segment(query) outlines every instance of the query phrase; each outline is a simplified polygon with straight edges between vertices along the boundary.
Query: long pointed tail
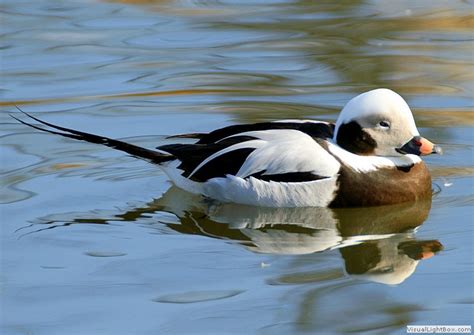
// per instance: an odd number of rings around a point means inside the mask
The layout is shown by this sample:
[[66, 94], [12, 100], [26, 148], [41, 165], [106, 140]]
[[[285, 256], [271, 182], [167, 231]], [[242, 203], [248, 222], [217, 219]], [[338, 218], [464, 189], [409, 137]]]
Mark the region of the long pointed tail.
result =
[[46, 129], [41, 126], [29, 123], [11, 115], [10, 116], [19, 122], [23, 124], [41, 131], [66, 137], [107, 146], [127, 153], [133, 156], [147, 160], [153, 163], [158, 164], [174, 159], [175, 156], [148, 149], [117, 140], [84, 132], [79, 131], [55, 125], [41, 120], [29, 114], [24, 112], [17, 107], [20, 112], [45, 126], [55, 129], [56, 130]]

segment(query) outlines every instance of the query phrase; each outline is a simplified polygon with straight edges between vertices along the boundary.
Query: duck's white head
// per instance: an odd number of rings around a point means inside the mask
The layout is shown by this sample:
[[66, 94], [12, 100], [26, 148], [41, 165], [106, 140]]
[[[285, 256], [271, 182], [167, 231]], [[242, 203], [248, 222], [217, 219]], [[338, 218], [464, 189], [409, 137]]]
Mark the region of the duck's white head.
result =
[[390, 156], [398, 156], [406, 154], [427, 155], [433, 153], [440, 153], [441, 149], [429, 141], [421, 137], [418, 131], [411, 111], [408, 105], [400, 95], [389, 89], [380, 88], [359, 95], [350, 100], [343, 109], [337, 119], [334, 136], [334, 141], [343, 148], [353, 153], [361, 155]]

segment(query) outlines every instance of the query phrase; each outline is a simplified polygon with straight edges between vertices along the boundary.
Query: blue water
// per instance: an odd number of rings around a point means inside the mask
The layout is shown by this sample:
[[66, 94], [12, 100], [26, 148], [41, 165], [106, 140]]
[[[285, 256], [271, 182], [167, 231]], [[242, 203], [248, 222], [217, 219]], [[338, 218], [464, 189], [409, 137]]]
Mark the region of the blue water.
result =
[[[100, 1], [6, 0], [0, 6], [3, 16], [1, 43], [1, 139], [0, 318], [2, 334], [330, 334], [335, 333], [406, 334], [406, 325], [454, 325], [473, 324], [473, 146], [472, 3], [461, 1], [344, 1], [340, 2], [276, 1]], [[335, 120], [340, 109], [352, 96], [375, 87], [389, 87], [403, 95], [411, 106], [421, 134], [444, 147], [444, 155], [426, 157], [437, 193], [431, 203], [335, 211], [326, 209], [269, 209], [219, 204], [173, 189], [164, 174], [152, 165], [102, 147], [37, 132], [12, 120], [7, 114], [19, 115], [14, 105], [56, 124], [121, 139], [151, 148], [169, 142], [165, 135], [207, 131], [231, 124], [288, 118]]]

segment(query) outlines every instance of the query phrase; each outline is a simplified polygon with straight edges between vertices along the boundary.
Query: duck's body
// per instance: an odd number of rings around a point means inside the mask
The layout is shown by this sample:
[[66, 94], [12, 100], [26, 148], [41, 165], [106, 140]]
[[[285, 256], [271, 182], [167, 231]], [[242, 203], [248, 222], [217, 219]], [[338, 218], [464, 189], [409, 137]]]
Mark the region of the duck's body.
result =
[[425, 165], [418, 156], [410, 155], [395, 157], [359, 156], [342, 149], [332, 141], [334, 124], [316, 121], [285, 121], [233, 126], [222, 128], [208, 134], [199, 134], [200, 140], [195, 144], [184, 144], [166, 145], [156, 148], [163, 152], [178, 158], [160, 165], [175, 185], [190, 192], [200, 194], [225, 202], [274, 207], [341, 206], [381, 205], [416, 200], [431, 195], [431, 179]]
[[351, 100], [343, 110], [336, 124], [321, 121], [293, 120], [229, 126], [206, 134], [194, 134], [177, 136], [198, 138], [195, 144], [175, 144], [159, 146], [157, 151], [149, 150], [118, 141], [57, 126], [37, 120], [62, 132], [36, 128], [65, 136], [106, 145], [148, 160], [159, 165], [175, 185], [189, 192], [200, 194], [220, 201], [271, 207], [302, 207], [315, 206], [324, 207], [371, 206], [413, 201], [431, 196], [431, 178], [425, 165], [416, 154], [428, 154], [437, 150], [432, 143], [420, 137], [408, 106], [398, 94], [386, 89], [379, 89], [361, 95]]

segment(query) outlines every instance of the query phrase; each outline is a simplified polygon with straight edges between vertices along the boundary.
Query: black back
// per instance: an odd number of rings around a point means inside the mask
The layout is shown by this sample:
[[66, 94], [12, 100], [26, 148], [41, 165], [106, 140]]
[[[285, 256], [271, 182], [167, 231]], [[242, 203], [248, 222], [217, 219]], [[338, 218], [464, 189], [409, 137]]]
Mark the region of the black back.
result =
[[203, 134], [199, 141], [196, 143], [205, 144], [214, 143], [226, 137], [249, 131], [257, 131], [275, 129], [295, 129], [307, 134], [312, 137], [317, 138], [333, 138], [335, 124], [308, 122], [264, 122], [262, 123], [234, 125], [215, 130], [207, 134]]

